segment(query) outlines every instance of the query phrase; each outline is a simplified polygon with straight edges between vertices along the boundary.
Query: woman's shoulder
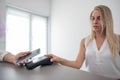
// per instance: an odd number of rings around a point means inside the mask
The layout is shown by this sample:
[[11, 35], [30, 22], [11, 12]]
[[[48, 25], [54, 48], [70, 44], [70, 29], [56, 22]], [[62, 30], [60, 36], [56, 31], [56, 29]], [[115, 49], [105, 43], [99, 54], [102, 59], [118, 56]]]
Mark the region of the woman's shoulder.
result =
[[84, 40], [84, 41], [90, 38], [90, 35], [86, 36], [81, 39]]
[[88, 41], [90, 37], [89, 35], [85, 37], [84, 36], [81, 40], [81, 44], [82, 43], [85, 45]]
[[81, 41], [82, 42], [86, 42], [84, 41], [90, 37], [88, 36], [86, 36], [82, 38]]

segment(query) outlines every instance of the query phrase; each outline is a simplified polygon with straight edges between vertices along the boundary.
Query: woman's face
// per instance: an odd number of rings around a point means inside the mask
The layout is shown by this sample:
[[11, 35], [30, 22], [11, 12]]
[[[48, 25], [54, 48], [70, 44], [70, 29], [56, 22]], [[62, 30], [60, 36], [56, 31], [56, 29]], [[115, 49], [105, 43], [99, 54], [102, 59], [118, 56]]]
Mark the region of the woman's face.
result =
[[100, 21], [101, 17], [100, 19], [100, 14], [98, 10], [94, 10], [92, 13], [91, 17], [92, 29], [93, 31], [97, 32], [101, 32], [102, 27], [101, 26], [101, 19]]

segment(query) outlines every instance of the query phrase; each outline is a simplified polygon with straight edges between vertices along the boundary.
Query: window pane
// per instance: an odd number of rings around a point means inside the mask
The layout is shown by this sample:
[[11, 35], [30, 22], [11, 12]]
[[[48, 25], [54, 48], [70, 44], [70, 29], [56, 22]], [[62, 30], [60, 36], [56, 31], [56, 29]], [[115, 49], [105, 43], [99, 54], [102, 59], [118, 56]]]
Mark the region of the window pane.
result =
[[7, 28], [6, 26], [6, 50], [11, 52], [15, 54], [21, 51], [32, 50], [36, 50], [34, 49], [40, 48], [41, 50], [41, 54], [39, 55], [44, 55], [47, 51], [47, 18], [45, 17], [38, 16], [31, 14], [33, 13], [26, 12], [19, 10], [14, 9], [12, 8], [8, 8], [7, 11], [6, 22], [7, 20], [6, 24]]
[[40, 48], [41, 50], [41, 55], [44, 55], [47, 51], [47, 18], [42, 17], [38, 16], [32, 16], [32, 47], [31, 45], [32, 49]]
[[7, 11], [7, 15], [6, 19], [7, 17], [6, 21], [7, 19], [6, 27], [7, 25], [6, 30], [6, 50], [9, 51], [13, 52], [15, 54], [18, 52], [22, 51], [29, 50], [29, 14], [19, 11], [12, 9], [8, 9]]

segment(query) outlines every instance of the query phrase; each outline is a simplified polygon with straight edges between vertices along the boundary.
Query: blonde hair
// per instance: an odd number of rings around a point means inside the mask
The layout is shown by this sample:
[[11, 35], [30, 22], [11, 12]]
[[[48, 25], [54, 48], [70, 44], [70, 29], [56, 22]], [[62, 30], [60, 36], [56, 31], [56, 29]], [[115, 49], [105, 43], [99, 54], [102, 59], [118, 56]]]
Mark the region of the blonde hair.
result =
[[[98, 5], [98, 7], [97, 5], [91, 13], [90, 15], [90, 19], [94, 10], [98, 10], [100, 14], [101, 26], [102, 28], [101, 33], [104, 33], [107, 39], [109, 46], [109, 47], [111, 51], [111, 55], [113, 56], [118, 54], [116, 53], [120, 53], [118, 52], [119, 50], [119, 37], [115, 34], [114, 33], [113, 26], [113, 22], [111, 10], [106, 6], [102, 5]], [[89, 37], [88, 44], [93, 40], [95, 36], [95, 32], [92, 30], [91, 29], [91, 33]]]

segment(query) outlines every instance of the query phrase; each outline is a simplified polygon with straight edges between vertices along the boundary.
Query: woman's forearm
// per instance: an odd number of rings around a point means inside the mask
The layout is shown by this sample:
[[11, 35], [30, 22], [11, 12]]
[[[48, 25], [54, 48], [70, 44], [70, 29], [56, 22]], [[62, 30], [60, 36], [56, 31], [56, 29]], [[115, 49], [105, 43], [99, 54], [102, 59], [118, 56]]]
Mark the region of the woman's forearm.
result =
[[80, 69], [80, 68], [82, 64], [78, 63], [77, 61], [64, 59], [62, 58], [60, 58], [60, 62], [59, 63], [63, 65], [75, 68]]

